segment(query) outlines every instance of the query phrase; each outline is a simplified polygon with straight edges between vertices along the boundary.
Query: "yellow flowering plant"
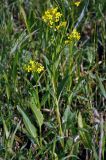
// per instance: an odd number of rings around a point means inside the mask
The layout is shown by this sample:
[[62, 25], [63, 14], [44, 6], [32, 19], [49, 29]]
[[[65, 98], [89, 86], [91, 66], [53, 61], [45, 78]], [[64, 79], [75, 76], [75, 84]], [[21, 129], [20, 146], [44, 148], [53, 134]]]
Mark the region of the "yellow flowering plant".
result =
[[58, 31], [61, 27], [62, 28], [66, 27], [67, 22], [65, 21], [61, 22], [58, 26], [57, 24], [56, 28]]
[[58, 7], [54, 8], [51, 8], [46, 11], [45, 12], [43, 16], [42, 15], [42, 19], [50, 28], [54, 28], [56, 30], [60, 30], [58, 29], [66, 27], [66, 21], [61, 21], [62, 14], [58, 11]]
[[51, 27], [53, 27], [54, 24], [59, 21], [62, 15], [59, 11], [58, 13], [58, 7], [54, 8], [51, 8], [46, 11], [45, 12], [43, 16], [42, 17], [43, 21], [49, 25]]
[[76, 29], [74, 29], [68, 36], [66, 42], [65, 40], [65, 44], [68, 44], [72, 42], [73, 41], [78, 41], [80, 38], [81, 37], [79, 31], [78, 33]]
[[82, 2], [80, 0], [76, 0], [74, 3], [75, 6], [76, 4], [77, 8], [80, 4]]
[[33, 61], [34, 60], [30, 60], [28, 64], [24, 66], [24, 70], [28, 72], [35, 72], [39, 73], [43, 71], [44, 70], [44, 66], [41, 65], [43, 64]]

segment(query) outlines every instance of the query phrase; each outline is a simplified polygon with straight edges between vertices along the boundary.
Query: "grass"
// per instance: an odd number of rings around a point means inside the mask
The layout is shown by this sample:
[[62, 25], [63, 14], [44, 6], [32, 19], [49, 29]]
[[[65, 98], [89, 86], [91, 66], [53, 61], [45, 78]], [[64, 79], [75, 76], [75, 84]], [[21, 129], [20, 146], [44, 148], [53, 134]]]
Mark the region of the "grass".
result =
[[[55, 1], [45, 0], [43, 2], [39, 0], [22, 1], [24, 0], [1, 0], [0, 3], [0, 80], [0, 159], [3, 160], [75, 160], [105, 160], [106, 152], [106, 119], [105, 115], [106, 109], [106, 28], [106, 15], [105, 10], [106, 4], [105, 0], [91, 1], [90, 0], [86, 1], [82, 0], [79, 6], [75, 6], [74, 1], [62, 0], [53, 0]], [[58, 7], [58, 11], [62, 13], [61, 21], [66, 21], [67, 23], [66, 27], [61, 28], [58, 30], [51, 28], [43, 21], [42, 17], [47, 9], [52, 7]], [[34, 72], [26, 72], [23, 65], [27, 65], [31, 59], [42, 64], [44, 66], [44, 70], [40, 73]], [[79, 41], [73, 41], [69, 44], [65, 44], [68, 35], [75, 27], [81, 36]]]

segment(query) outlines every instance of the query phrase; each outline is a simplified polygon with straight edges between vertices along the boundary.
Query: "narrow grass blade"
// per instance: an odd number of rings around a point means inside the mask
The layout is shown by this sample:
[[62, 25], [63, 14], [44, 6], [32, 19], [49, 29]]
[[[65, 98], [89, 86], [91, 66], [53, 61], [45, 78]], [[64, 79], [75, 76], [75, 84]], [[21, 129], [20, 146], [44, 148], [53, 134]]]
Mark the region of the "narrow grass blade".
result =
[[5, 121], [3, 118], [3, 125], [6, 137], [7, 140], [9, 136], [9, 134], [10, 134]]

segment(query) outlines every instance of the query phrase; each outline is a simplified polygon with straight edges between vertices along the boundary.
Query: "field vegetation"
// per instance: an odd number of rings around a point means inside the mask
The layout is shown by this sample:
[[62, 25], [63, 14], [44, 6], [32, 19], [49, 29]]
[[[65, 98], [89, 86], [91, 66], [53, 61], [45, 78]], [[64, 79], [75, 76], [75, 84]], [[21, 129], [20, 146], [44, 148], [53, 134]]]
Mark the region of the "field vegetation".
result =
[[106, 1], [104, 0], [0, 0], [0, 160], [106, 160]]

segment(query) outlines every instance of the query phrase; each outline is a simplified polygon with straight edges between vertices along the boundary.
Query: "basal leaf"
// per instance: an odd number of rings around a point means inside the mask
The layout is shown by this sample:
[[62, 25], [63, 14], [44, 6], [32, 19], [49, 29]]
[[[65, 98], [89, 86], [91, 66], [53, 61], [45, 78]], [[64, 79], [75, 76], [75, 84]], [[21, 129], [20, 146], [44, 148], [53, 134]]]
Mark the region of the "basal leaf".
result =
[[32, 97], [30, 105], [31, 109], [34, 114], [38, 124], [40, 128], [41, 128], [41, 127], [43, 123], [44, 118], [42, 113], [41, 112], [39, 108], [37, 108], [35, 102], [34, 104], [34, 99]]
[[99, 85], [99, 87], [103, 96], [106, 98], [106, 91], [103, 84], [101, 80], [101, 77], [100, 79], [98, 75], [97, 74], [97, 78]]
[[35, 127], [32, 123], [29, 118], [23, 110], [18, 106], [17, 107], [18, 111], [20, 112], [23, 118], [24, 123], [26, 128], [29, 133], [36, 141], [38, 143], [37, 135], [37, 131]]

